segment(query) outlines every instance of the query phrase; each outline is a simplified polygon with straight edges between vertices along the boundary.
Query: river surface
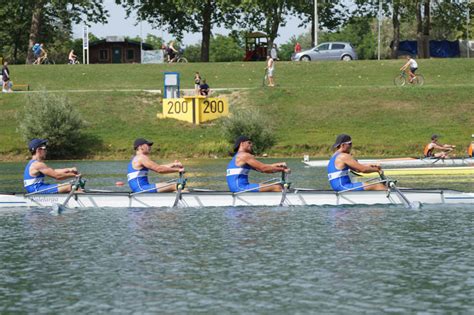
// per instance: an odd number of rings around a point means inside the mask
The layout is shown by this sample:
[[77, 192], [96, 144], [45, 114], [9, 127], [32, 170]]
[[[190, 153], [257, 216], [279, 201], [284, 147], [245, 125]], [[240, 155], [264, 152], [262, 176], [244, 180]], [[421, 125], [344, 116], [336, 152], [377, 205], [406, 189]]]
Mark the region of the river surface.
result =
[[[47, 209], [0, 209], [0, 313], [280, 313], [404, 314], [408, 313], [431, 314], [474, 314], [474, 205], [446, 206], [438, 205], [410, 211], [399, 206], [254, 208], [148, 209], [76, 209], [59, 216], [50, 216]], [[77, 166], [88, 180], [87, 188], [127, 190], [115, 187], [115, 182], [125, 180], [126, 161], [112, 162], [68, 162], [51, 162], [52, 166]], [[188, 169], [189, 186], [197, 188], [226, 189], [224, 175], [226, 160], [189, 160], [184, 162]], [[442, 187], [474, 191], [473, 177], [438, 177], [400, 177], [399, 186], [419, 188]], [[288, 162], [293, 171], [291, 179], [294, 187], [328, 188], [323, 169], [304, 168], [299, 160], [295, 159]], [[0, 191], [20, 191], [24, 163], [1, 163], [0, 168]], [[266, 179], [268, 175], [259, 175], [253, 179]]]

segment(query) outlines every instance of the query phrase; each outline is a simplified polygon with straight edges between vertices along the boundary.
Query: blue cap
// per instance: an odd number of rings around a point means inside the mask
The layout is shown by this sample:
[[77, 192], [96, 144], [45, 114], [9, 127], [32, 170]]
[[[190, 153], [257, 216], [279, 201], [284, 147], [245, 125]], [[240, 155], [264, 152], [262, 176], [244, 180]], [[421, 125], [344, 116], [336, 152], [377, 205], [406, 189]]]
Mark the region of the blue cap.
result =
[[48, 140], [44, 139], [35, 138], [31, 140], [28, 145], [29, 150], [32, 152], [36, 151], [37, 148], [43, 145], [47, 144]]

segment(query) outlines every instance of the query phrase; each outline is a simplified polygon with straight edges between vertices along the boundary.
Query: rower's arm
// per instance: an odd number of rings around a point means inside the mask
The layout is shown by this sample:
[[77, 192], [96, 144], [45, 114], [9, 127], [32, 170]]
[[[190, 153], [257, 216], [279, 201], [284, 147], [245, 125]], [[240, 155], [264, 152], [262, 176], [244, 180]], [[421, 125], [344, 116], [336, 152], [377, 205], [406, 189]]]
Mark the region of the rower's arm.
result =
[[54, 169], [47, 166], [43, 163], [40, 162], [35, 165], [34, 169], [43, 174], [57, 180], [62, 180], [76, 176], [78, 173], [77, 169], [75, 167], [71, 168], [58, 169]]
[[143, 166], [156, 172], [162, 174], [180, 172], [184, 171], [184, 167], [178, 160], [173, 163], [162, 165], [160, 165], [156, 163], [147, 157], [143, 158], [141, 162]]
[[344, 155], [346, 156], [341, 157], [341, 160], [351, 169], [358, 172], [364, 173], [368, 173], [379, 172], [381, 169], [380, 165], [370, 165], [362, 164], [357, 161], [354, 159], [349, 155]]
[[245, 155], [247, 156], [243, 156], [240, 160], [245, 163], [252, 167], [254, 169], [260, 172], [265, 173], [273, 173], [285, 171], [289, 171], [289, 170], [284, 162], [277, 163], [271, 164], [266, 164], [261, 162], [257, 160], [251, 155]]

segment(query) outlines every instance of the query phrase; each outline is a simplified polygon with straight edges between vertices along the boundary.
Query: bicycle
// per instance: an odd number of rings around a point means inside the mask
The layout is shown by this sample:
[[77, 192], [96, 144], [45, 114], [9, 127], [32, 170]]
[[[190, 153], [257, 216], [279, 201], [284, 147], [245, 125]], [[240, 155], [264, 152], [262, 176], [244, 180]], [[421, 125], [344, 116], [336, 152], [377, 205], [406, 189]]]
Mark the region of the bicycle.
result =
[[69, 59], [68, 64], [72, 65], [79, 64], [80, 64], [80, 61], [76, 59], [70, 60], [72, 59]]
[[47, 53], [44, 54], [44, 55], [40, 57], [39, 61], [39, 63], [37, 58], [33, 63], [34, 64], [55, 64], [55, 62], [54, 61], [49, 59], [47, 55]]
[[184, 57], [183, 56], [183, 51], [181, 50], [177, 53], [176, 53], [174, 58], [169, 61], [169, 63], [188, 63], [188, 60]]
[[421, 74], [417, 73], [411, 82], [410, 83], [410, 78], [407, 73], [406, 71], [401, 71], [401, 73], [394, 78], [394, 84], [397, 86], [404, 86], [408, 84], [410, 84], [416, 86], [423, 86], [424, 82], [424, 76]]

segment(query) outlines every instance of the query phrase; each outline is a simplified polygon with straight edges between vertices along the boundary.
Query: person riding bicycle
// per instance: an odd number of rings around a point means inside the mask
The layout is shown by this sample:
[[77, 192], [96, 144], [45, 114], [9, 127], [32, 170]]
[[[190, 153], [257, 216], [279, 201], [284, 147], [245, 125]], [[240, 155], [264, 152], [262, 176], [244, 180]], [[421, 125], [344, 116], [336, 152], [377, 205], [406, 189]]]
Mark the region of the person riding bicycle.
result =
[[403, 66], [399, 69], [402, 71], [406, 71], [408, 68], [408, 71], [407, 71], [410, 77], [409, 83], [413, 83], [413, 81], [416, 77], [415, 73], [418, 68], [418, 64], [417, 63], [411, 56], [407, 55], [406, 57], [407, 61], [404, 66]]
[[68, 57], [69, 63], [70, 64], [76, 64], [77, 62], [77, 55], [74, 54], [74, 50], [72, 49], [69, 53]]
[[177, 51], [174, 47], [174, 41], [170, 41], [167, 48], [168, 62], [169, 63], [175, 62], [178, 54], [178, 49]]
[[35, 43], [32, 48], [32, 49], [34, 56], [35, 59], [34, 64], [40, 64], [41, 60], [41, 58], [44, 54], [45, 52], [43, 48], [43, 44], [41, 43]]

